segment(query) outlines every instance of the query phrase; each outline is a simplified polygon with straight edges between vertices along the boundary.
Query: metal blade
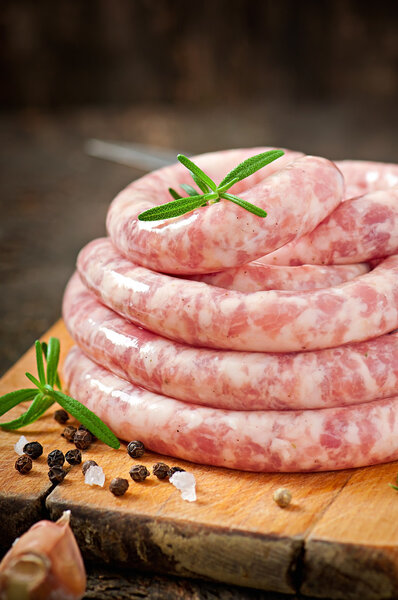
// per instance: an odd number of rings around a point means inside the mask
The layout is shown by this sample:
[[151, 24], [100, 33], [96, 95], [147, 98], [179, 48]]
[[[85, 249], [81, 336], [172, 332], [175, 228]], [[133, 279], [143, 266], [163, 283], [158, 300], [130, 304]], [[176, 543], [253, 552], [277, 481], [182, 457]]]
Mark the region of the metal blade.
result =
[[153, 147], [142, 144], [137, 144], [112, 141], [105, 141], [97, 139], [89, 139], [86, 143], [84, 148], [86, 153], [91, 156], [111, 161], [145, 171], [151, 171], [175, 163], [178, 152], [161, 148]]

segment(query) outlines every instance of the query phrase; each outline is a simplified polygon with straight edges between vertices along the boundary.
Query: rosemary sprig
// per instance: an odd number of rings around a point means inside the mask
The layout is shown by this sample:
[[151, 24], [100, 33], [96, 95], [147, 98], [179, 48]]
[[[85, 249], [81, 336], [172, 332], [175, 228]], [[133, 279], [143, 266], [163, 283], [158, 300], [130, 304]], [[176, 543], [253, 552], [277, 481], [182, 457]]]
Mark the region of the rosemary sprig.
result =
[[194, 187], [182, 183], [180, 187], [189, 195], [183, 198], [174, 188], [169, 188], [169, 192], [174, 201], [146, 210], [137, 216], [140, 221], [153, 221], [171, 218], [183, 215], [197, 208], [218, 202], [222, 199], [229, 200], [257, 216], [264, 218], [268, 215], [263, 209], [231, 194], [227, 193], [228, 189], [238, 182], [244, 179], [273, 161], [281, 157], [285, 153], [280, 150], [272, 150], [254, 156], [247, 159], [238, 165], [227, 174], [217, 187], [216, 183], [187, 157], [181, 154], [176, 157], [189, 171], [194, 181], [202, 193], [198, 192]]
[[[60, 351], [60, 343], [57, 338], [51, 337], [48, 346], [37, 341], [35, 343], [37, 370], [38, 378], [28, 372], [24, 375], [37, 387], [24, 389], [12, 392], [0, 397], [0, 415], [4, 414], [19, 403], [29, 400], [33, 400], [27, 411], [12, 421], [0, 424], [3, 429], [12, 430], [28, 425], [34, 422], [44, 414], [50, 406], [57, 402], [99, 439], [113, 448], [119, 448], [120, 444], [117, 438], [107, 426], [91, 411], [81, 403], [60, 391], [54, 390], [55, 385], [61, 390], [60, 379], [58, 373], [58, 367]], [[43, 355], [46, 359], [47, 369], [44, 364]]]

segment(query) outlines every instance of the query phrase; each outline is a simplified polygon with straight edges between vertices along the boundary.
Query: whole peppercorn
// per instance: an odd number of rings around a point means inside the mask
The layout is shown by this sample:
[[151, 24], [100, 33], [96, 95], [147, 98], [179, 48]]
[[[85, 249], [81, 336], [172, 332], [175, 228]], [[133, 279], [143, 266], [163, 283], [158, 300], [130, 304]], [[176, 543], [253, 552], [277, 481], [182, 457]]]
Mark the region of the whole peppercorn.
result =
[[15, 463], [15, 467], [18, 472], [22, 474], [26, 474], [30, 472], [32, 468], [32, 461], [31, 459], [28, 455], [24, 454], [17, 459]]
[[137, 482], [141, 482], [145, 480], [150, 474], [147, 468], [143, 465], [135, 465], [130, 469], [129, 473], [132, 479]]
[[65, 457], [66, 461], [71, 465], [76, 465], [81, 463], [82, 459], [81, 451], [78, 449], [74, 449], [67, 452], [66, 451]]
[[60, 450], [56, 449], [49, 453], [47, 460], [48, 466], [51, 467], [57, 466], [62, 467], [65, 461], [65, 459], [64, 455]]
[[138, 458], [142, 457], [145, 452], [145, 448], [144, 444], [140, 441], [135, 440], [130, 442], [127, 447], [127, 451], [130, 457], [133, 458]]
[[109, 488], [112, 493], [116, 496], [121, 496], [125, 494], [129, 486], [129, 484], [127, 480], [123, 478], [114, 478], [111, 482]]
[[43, 453], [43, 448], [41, 444], [39, 442], [35, 441], [36, 442], [31, 442], [26, 444], [23, 448], [24, 453], [28, 455], [30, 458], [35, 459], [39, 458]]
[[91, 466], [98, 466], [98, 464], [93, 460], [88, 460], [84, 462], [82, 466], [82, 472], [84, 476], [86, 472]]
[[63, 409], [58, 409], [60, 410], [56, 410], [53, 416], [56, 421], [61, 424], [65, 424], [68, 421], [69, 417], [68, 413]]
[[57, 484], [62, 482], [65, 477], [67, 473], [61, 466], [52, 466], [48, 472], [48, 476], [52, 484]]
[[97, 437], [85, 426], [81, 424], [80, 424], [78, 428], [78, 430], [82, 430], [87, 431], [90, 433], [93, 442], [97, 440]]
[[78, 449], [83, 450], [88, 449], [91, 444], [93, 440], [91, 435], [89, 431], [85, 430], [77, 430], [75, 434], [74, 435], [73, 441], [75, 445]]
[[157, 478], [161, 480], [167, 478], [170, 470], [170, 467], [166, 464], [162, 462], [157, 462], [153, 467], [153, 473]]
[[279, 506], [283, 508], [287, 507], [290, 503], [292, 498], [292, 496], [291, 492], [287, 489], [282, 488], [278, 488], [274, 493], [273, 495], [273, 499]]
[[169, 479], [174, 473], [179, 472], [185, 472], [185, 469], [175, 466], [170, 468], [167, 475]]
[[72, 442], [73, 442], [74, 436], [77, 430], [74, 426], [68, 425], [64, 430], [62, 434], [61, 434], [67, 441]]

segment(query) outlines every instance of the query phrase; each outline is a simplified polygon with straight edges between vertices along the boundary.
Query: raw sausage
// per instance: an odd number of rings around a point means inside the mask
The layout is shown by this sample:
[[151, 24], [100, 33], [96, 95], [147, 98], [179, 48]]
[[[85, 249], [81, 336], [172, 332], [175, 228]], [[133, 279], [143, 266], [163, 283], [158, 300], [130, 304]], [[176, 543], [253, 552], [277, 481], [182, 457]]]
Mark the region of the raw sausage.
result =
[[398, 456], [398, 396], [349, 407], [299, 411], [228, 411], [198, 406], [149, 392], [117, 377], [91, 361], [79, 349], [73, 348], [67, 357], [64, 368], [64, 375], [70, 394], [95, 412], [123, 440], [139, 439], [153, 451], [199, 463], [260, 472], [317, 471], [357, 467], [395, 460]]
[[263, 262], [280, 265], [321, 264], [335, 264], [354, 263], [387, 256], [398, 252], [398, 186], [389, 190], [375, 192], [344, 202], [328, 217], [309, 234], [284, 246], [278, 250], [262, 258]]
[[348, 199], [376, 191], [388, 189], [398, 185], [398, 165], [371, 161], [347, 160], [335, 161], [335, 163], [344, 176], [346, 189], [346, 198]]
[[154, 272], [139, 266], [120, 256], [107, 238], [92, 241], [79, 253], [78, 269], [83, 281], [106, 305], [135, 323], [166, 337], [193, 345], [248, 351], [284, 352], [326, 348], [368, 339], [391, 331], [398, 327], [398, 255], [387, 258], [371, 272], [332, 288], [294, 292], [274, 290], [249, 294], [222, 289], [199, 282], [183, 280]]
[[196, 348], [174, 342], [136, 326], [104, 306], [83, 286], [76, 273], [69, 283], [64, 296], [63, 309], [64, 321], [73, 339], [88, 356], [117, 375], [149, 390], [193, 403], [234, 410], [276, 410], [321, 408], [359, 403], [398, 394], [398, 334], [387, 335], [368, 341], [332, 349], [301, 353], [273, 354], [225, 351]]
[[335, 265], [323, 266], [319, 265], [285, 266], [266, 265], [262, 260], [258, 259], [240, 267], [225, 270], [217, 273], [191, 276], [187, 278], [206, 283], [217, 287], [249, 293], [268, 290], [282, 290], [299, 291], [331, 287], [352, 279], [369, 271], [369, 266], [365, 263], [346, 265]]
[[[193, 211], [180, 217], [168, 220], [145, 222], [136, 219], [140, 213], [154, 206], [170, 201], [168, 188], [189, 182], [189, 174], [183, 166], [177, 165], [156, 171], [134, 182], [116, 197], [109, 210], [107, 220], [108, 232], [115, 246], [127, 257], [136, 263], [161, 272], [177, 274], [190, 274], [212, 272], [244, 264], [276, 249], [290, 241], [311, 231], [343, 200], [344, 190], [343, 177], [334, 164], [324, 158], [305, 156], [292, 161], [294, 153], [287, 154], [269, 165], [266, 172], [273, 173], [253, 186], [253, 180], [245, 180], [231, 188], [231, 192], [266, 210], [269, 215], [265, 218], [259, 217], [226, 200]], [[196, 157], [197, 163], [219, 181], [235, 163], [254, 153], [250, 151], [233, 151], [209, 154]]]

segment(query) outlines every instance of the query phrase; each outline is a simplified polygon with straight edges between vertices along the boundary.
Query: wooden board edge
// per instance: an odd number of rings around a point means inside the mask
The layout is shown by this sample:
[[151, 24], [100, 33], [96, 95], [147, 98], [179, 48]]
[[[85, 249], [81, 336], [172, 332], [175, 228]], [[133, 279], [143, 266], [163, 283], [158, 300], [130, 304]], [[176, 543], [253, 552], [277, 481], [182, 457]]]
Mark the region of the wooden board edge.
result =
[[303, 542], [300, 538], [286, 538], [239, 531], [221, 527], [204, 527], [189, 521], [182, 521], [178, 524], [162, 517], [153, 518], [125, 514], [122, 520], [119, 513], [103, 509], [97, 511], [94, 524], [91, 509], [80, 504], [74, 505], [56, 497], [56, 492], [47, 496], [46, 505], [52, 520], [59, 518], [64, 510], [72, 510], [71, 525], [83, 555], [87, 560], [108, 563], [119, 568], [132, 568], [193, 578], [199, 578], [246, 587], [291, 594], [296, 593], [295, 566], [302, 552]]
[[12, 515], [12, 518], [2, 518], [0, 541], [0, 556], [8, 550], [16, 538], [19, 537], [35, 523], [48, 517], [44, 504], [45, 502], [45, 495], [33, 498], [28, 503], [24, 497], [16, 497], [13, 495], [0, 494], [0, 515]]
[[397, 598], [398, 582], [398, 547], [368, 546], [313, 539], [305, 541], [304, 548], [300, 593], [320, 598], [326, 597], [337, 600], [393, 600]]

